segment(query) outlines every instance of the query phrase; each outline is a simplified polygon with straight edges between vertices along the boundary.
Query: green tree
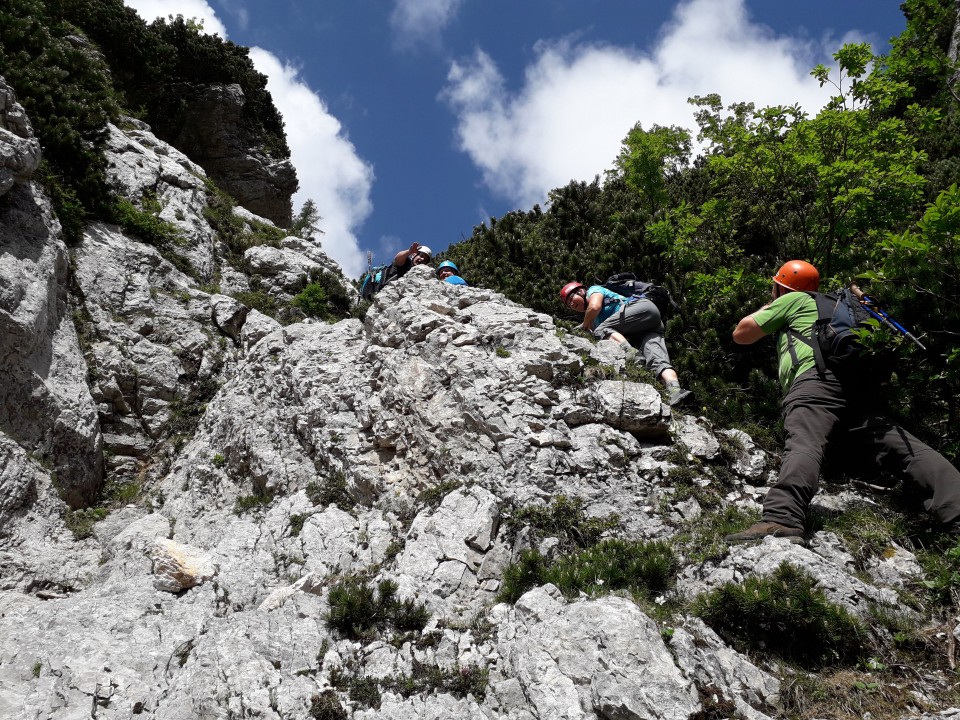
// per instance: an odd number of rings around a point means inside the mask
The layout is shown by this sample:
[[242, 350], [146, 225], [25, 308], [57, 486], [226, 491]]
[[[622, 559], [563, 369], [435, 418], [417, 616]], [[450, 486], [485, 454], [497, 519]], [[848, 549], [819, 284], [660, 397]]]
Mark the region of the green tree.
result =
[[304, 203], [294, 219], [290, 229], [290, 234], [306, 239], [317, 239], [317, 235], [324, 233], [317, 225], [322, 218], [313, 199], [307, 199]]
[[[824, 275], [849, 273], [863, 264], [882, 233], [892, 227], [902, 227], [921, 201], [924, 181], [918, 170], [925, 158], [904, 119], [885, 114], [909, 89], [905, 84], [879, 73], [866, 73], [872, 58], [868, 44], [846, 45], [834, 55], [839, 65], [838, 94], [812, 119], [797, 106], [756, 109], [745, 105], [732, 106], [733, 116], [724, 119], [718, 95], [695, 98], [701, 139], [708, 141], [709, 164], [718, 194], [728, 199], [743, 222], [760, 224], [770, 233], [778, 257], [799, 256], [818, 265]], [[831, 81], [828, 70], [820, 65], [811, 72], [822, 85]]]
[[622, 142], [622, 147], [615, 163], [616, 171], [620, 173], [628, 186], [641, 196], [644, 208], [652, 216], [665, 205], [669, 198], [667, 188], [668, 180], [682, 171], [688, 163], [691, 150], [691, 137], [688, 131], [677, 126], [666, 127], [655, 125], [648, 131], [644, 131], [641, 124], [637, 123]]

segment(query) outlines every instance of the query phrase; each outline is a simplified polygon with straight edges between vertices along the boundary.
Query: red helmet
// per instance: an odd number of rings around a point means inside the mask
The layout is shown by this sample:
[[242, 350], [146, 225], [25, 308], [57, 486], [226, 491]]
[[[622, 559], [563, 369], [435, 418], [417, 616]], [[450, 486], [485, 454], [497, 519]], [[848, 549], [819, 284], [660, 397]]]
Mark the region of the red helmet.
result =
[[817, 269], [811, 264], [802, 260], [792, 260], [785, 263], [771, 280], [777, 284], [787, 289], [797, 291], [818, 291], [820, 279]]
[[585, 287], [582, 283], [576, 281], [572, 281], [563, 286], [560, 292], [560, 298], [562, 303], [566, 306], [569, 297], [579, 289], [583, 289]]

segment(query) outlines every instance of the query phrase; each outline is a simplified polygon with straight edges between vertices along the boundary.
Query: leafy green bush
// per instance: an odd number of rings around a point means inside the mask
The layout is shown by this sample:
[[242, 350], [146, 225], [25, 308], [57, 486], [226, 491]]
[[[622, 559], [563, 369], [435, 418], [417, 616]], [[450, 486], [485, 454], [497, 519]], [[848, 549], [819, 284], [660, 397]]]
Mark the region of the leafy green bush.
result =
[[233, 212], [237, 204], [230, 195], [218, 187], [212, 179], [205, 177], [204, 182], [207, 194], [207, 204], [203, 210], [203, 214], [215, 231], [225, 250], [225, 259], [231, 266], [245, 272], [247, 267], [244, 257], [245, 251], [252, 247], [260, 246], [279, 247], [284, 235], [283, 231], [265, 223], [254, 222], [254, 231], [247, 230], [247, 223], [238, 215]]
[[276, 319], [279, 317], [282, 309], [276, 298], [261, 290], [252, 290], [250, 291], [240, 291], [232, 293], [232, 297], [242, 304], [263, 314]]
[[164, 258], [182, 272], [196, 280], [200, 280], [199, 274], [189, 259], [175, 250], [176, 246], [184, 245], [186, 241], [174, 225], [163, 220], [151, 211], [141, 210], [124, 197], [114, 197], [110, 218], [125, 231], [157, 249]]
[[420, 632], [430, 619], [430, 612], [424, 604], [419, 604], [411, 599], [401, 600], [397, 598], [398, 585], [390, 580], [382, 580], [374, 590], [363, 577], [347, 577], [337, 581], [330, 589], [328, 601], [329, 607], [325, 620], [327, 627], [353, 639], [370, 638], [378, 631], [391, 627], [401, 631]]
[[536, 550], [525, 551], [517, 563], [510, 564], [504, 574], [499, 598], [503, 601], [514, 602], [530, 588], [548, 583], [554, 584], [568, 597], [576, 597], [581, 593], [594, 596], [623, 589], [648, 598], [671, 587], [678, 568], [678, 563], [670, 547], [664, 543], [609, 539], [578, 553], [562, 556], [551, 564]]
[[330, 322], [335, 322], [348, 316], [352, 307], [352, 301], [340, 282], [331, 273], [319, 272], [314, 275], [314, 281], [310, 283], [298, 294], [294, 297], [291, 304], [302, 311], [306, 316], [320, 319]]
[[790, 563], [783, 563], [772, 576], [765, 578], [750, 577], [743, 584], [729, 583], [698, 598], [692, 608], [693, 613], [700, 617], [728, 642], [738, 649], [784, 658], [806, 668], [817, 669], [837, 664], [852, 664], [865, 654], [868, 640], [866, 626], [843, 608], [830, 602], [812, 577]]

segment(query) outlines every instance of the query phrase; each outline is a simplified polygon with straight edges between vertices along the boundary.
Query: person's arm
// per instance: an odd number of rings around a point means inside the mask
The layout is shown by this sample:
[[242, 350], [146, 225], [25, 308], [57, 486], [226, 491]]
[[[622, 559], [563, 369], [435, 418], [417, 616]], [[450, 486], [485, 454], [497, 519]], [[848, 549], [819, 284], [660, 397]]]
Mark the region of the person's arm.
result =
[[398, 252], [394, 258], [393, 265], [397, 267], [401, 267], [407, 263], [412, 253], [419, 252], [420, 244], [415, 242], [411, 244], [409, 249]]
[[[751, 314], [741, 319], [733, 332], [733, 339], [736, 344], [747, 345], [755, 343], [767, 335]], [[769, 305], [765, 305], [762, 309], [769, 307]]]
[[584, 319], [581, 325], [582, 329], [587, 330], [592, 330], [592, 323], [600, 313], [603, 307], [604, 298], [603, 294], [599, 292], [595, 292], [589, 296], [584, 316]]

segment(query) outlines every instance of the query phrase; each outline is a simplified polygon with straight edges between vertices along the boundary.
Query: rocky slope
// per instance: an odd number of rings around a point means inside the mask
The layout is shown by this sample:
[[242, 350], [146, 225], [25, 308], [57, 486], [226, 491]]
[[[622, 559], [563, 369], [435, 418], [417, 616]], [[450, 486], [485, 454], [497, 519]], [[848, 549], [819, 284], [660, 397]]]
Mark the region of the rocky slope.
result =
[[[899, 610], [898, 589], [921, 573], [911, 554], [895, 547], [857, 563], [837, 535], [818, 531], [807, 549], [776, 540], [695, 557], [682, 551], [674, 585], [646, 601], [621, 593], [566, 597], [552, 584], [531, 588], [514, 603], [498, 602], [507, 566], [532, 547], [548, 558], [562, 554], [563, 532], [545, 533], [519, 509], [557, 507], [562, 497], [621, 539], [674, 542], [706, 516], [696, 492], [677, 492], [677, 469], [693, 469], [692, 485], [747, 510], [756, 508], [772, 463], [746, 436], [670, 410], [652, 385], [620, 379], [628, 361], [617, 346], [566, 335], [552, 321], [489, 290], [438, 284], [429, 268], [417, 268], [379, 294], [363, 321], [281, 323], [240, 302], [253, 288], [285, 303], [317, 272], [341, 275], [316, 246], [296, 238], [246, 249], [241, 269], [229, 267], [224, 239], [208, 221], [210, 196], [201, 169], [135, 121], [111, 130], [109, 155], [115, 187], [137, 205], [148, 197], [181, 238], [172, 255], [110, 225], [91, 224], [78, 248], [65, 248], [41, 190], [29, 180], [39, 149], [8, 91], [0, 116], [0, 340], [6, 373], [0, 391], [0, 716], [14, 718], [473, 718], [514, 720], [738, 717], [753, 720], [783, 716], [783, 667], [752, 660], [729, 646], [684, 604], [723, 583], [772, 574], [785, 561], [806, 569], [833, 602], [868, 620], [878, 607]], [[355, 589], [389, 581], [425, 622], [383, 621], [364, 633], [330, 627], [345, 582], [353, 577]], [[933, 717], [939, 701], [915, 688], [898, 718]], [[823, 508], [869, 501], [848, 494], [821, 499]], [[260, 220], [238, 209], [235, 216], [251, 231]], [[679, 608], [669, 621], [655, 611], [660, 604]], [[931, 669], [930, 684], [948, 682]]]

